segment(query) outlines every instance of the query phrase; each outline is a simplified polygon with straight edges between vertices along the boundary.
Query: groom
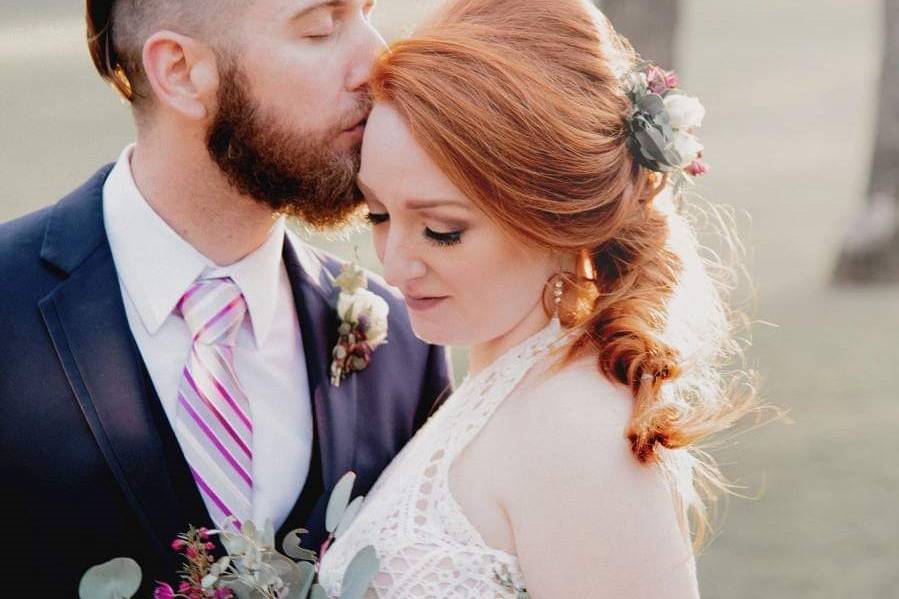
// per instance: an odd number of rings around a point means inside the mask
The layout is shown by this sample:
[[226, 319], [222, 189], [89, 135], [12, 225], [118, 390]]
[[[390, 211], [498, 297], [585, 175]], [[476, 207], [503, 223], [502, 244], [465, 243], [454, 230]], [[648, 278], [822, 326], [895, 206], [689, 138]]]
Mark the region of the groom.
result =
[[374, 351], [369, 365], [334, 386], [328, 373], [340, 323], [336, 313], [338, 261], [303, 244], [284, 228], [287, 213], [321, 229], [343, 224], [360, 205], [354, 182], [368, 103], [366, 86], [370, 65], [384, 43], [368, 21], [372, 2], [361, 0], [87, 0], [90, 51], [99, 72], [131, 102], [138, 141], [56, 205], [0, 226], [0, 445], [5, 552], [0, 564], [5, 596], [74, 597], [81, 574], [91, 566], [119, 556], [134, 557], [144, 568], [145, 591], [154, 580], [174, 580], [177, 564], [169, 543], [189, 525], [220, 526], [227, 515], [274, 523], [279, 539], [297, 526], [310, 529], [305, 545], [316, 549], [324, 537], [324, 508], [330, 489], [347, 470], [357, 472], [356, 493], [364, 493], [425, 419], [437, 397], [450, 386], [445, 353], [413, 338], [403, 305], [378, 281], [368, 287], [390, 303], [389, 342]]

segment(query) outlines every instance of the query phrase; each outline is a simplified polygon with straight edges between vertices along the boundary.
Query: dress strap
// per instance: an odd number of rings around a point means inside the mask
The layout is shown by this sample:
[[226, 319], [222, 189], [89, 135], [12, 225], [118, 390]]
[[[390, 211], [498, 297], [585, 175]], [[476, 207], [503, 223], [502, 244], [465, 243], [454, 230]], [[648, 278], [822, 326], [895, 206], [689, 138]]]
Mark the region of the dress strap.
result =
[[455, 455], [467, 446], [488, 421], [505, 399], [513, 393], [518, 385], [538, 362], [563, 345], [567, 336], [555, 320], [533, 336], [509, 350], [488, 367], [463, 383], [457, 392], [458, 400], [456, 408], [452, 410], [450, 422], [445, 423], [447, 464], [451, 463]]

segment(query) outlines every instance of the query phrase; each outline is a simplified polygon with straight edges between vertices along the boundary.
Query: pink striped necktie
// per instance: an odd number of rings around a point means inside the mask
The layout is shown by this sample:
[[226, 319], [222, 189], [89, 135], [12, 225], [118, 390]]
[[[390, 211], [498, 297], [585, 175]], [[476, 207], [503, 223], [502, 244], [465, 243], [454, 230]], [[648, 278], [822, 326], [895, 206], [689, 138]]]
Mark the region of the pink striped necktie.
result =
[[234, 366], [234, 347], [238, 331], [247, 313], [247, 305], [239, 288], [230, 278], [198, 279], [179, 301], [178, 308], [191, 331], [192, 341], [190, 353], [179, 384], [176, 432], [186, 459], [212, 518], [218, 527], [224, 527], [229, 515], [237, 518], [237, 527], [252, 516], [252, 440], [253, 426], [247, 397], [237, 378]]

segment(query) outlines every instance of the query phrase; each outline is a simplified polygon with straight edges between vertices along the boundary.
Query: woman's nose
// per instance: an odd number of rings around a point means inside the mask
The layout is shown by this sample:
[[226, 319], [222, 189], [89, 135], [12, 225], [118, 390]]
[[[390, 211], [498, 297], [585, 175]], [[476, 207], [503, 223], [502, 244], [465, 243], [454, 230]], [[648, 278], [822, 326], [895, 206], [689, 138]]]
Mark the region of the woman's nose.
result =
[[410, 282], [423, 276], [426, 272], [426, 266], [419, 256], [413, 251], [409, 244], [404, 241], [400, 235], [388, 234], [383, 245], [383, 251], [379, 252], [383, 267], [385, 280], [389, 285], [402, 289], [406, 288]]

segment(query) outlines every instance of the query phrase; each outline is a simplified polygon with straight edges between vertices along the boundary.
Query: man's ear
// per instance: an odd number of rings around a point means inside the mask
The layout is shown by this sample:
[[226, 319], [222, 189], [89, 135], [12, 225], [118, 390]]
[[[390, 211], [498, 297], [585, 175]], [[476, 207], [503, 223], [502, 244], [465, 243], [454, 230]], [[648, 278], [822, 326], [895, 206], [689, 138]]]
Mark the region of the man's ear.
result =
[[206, 45], [193, 38], [169, 31], [159, 31], [149, 38], [143, 48], [143, 65], [149, 83], [160, 105], [178, 113], [185, 118], [196, 120], [205, 120], [214, 110], [219, 84], [218, 70], [215, 53]]

